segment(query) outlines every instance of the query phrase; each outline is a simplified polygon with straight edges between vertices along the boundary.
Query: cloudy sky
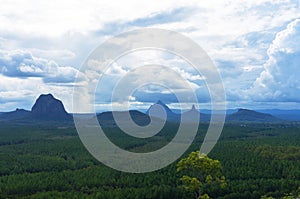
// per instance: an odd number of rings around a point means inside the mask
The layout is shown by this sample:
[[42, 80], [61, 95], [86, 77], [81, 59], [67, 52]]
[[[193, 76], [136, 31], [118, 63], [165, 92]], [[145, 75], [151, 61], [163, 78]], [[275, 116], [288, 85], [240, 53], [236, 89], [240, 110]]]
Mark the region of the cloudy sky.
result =
[[[228, 108], [236, 108], [240, 107], [256, 109], [272, 108], [289, 109], [300, 109], [300, 2], [296, 0], [248, 0], [172, 1], [160, 1], [156, 3], [152, 1], [101, 1], [97, 0], [84, 3], [76, 0], [44, 1], [25, 0], [21, 1], [11, 0], [0, 0], [0, 111], [9, 111], [18, 108], [30, 109], [38, 95], [42, 93], [50, 93], [63, 101], [68, 111], [72, 113], [72, 95], [76, 77], [81, 75], [79, 69], [93, 50], [107, 39], [126, 31], [147, 27], [160, 28], [175, 31], [194, 40], [205, 50], [219, 70], [225, 88]], [[110, 102], [111, 91], [116, 82], [133, 67], [140, 64], [154, 63], [168, 66], [187, 81], [199, 98], [199, 107], [205, 108], [209, 101], [203, 80], [205, 78], [188, 67], [184, 61], [161, 52], [144, 51], [133, 53], [113, 64], [106, 72], [102, 85], [96, 93], [96, 109], [105, 110]], [[176, 100], [173, 95], [161, 86], [153, 85], [139, 87], [129, 100], [135, 107], [142, 108], [160, 99], [176, 108]], [[168, 78], [168, 73], [162, 73], [162, 78]], [[82, 81], [84, 86], [85, 77], [80, 77]]]

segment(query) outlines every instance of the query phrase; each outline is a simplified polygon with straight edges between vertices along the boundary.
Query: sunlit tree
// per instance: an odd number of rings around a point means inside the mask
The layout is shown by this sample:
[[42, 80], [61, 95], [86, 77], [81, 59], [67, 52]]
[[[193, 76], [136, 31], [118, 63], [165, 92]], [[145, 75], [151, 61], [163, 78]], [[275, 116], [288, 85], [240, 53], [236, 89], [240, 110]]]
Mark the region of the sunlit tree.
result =
[[194, 193], [196, 199], [210, 198], [208, 194], [203, 190], [207, 185], [216, 184], [222, 188], [226, 187], [225, 177], [221, 173], [221, 165], [220, 161], [209, 158], [206, 154], [202, 154], [198, 151], [189, 154], [189, 156], [180, 160], [177, 165], [177, 172], [183, 173], [183, 176], [181, 178], [182, 183], [185, 190], [189, 191]]

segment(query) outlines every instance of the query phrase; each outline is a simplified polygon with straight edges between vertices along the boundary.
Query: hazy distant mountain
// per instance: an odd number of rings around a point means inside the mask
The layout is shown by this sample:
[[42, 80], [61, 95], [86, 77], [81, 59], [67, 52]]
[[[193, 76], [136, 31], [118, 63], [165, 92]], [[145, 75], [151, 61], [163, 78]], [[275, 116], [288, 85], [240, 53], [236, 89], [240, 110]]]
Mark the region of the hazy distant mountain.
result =
[[231, 114], [226, 117], [226, 121], [231, 122], [277, 122], [284, 121], [270, 114], [263, 113], [251, 110], [245, 109], [240, 109], [235, 113]]
[[151, 116], [159, 118], [163, 118], [163, 113], [162, 115], [161, 109], [165, 110], [165, 112], [167, 116], [167, 121], [172, 122], [180, 122], [182, 117], [185, 120], [182, 122], [199, 122], [199, 118], [200, 118], [200, 122], [209, 122], [210, 120], [210, 114], [207, 114], [201, 113], [196, 109], [194, 105], [191, 108], [191, 109], [180, 114], [180, 112], [175, 113], [165, 104], [161, 101], [159, 99], [159, 101], [152, 105], [150, 107], [147, 111], [147, 112], [145, 113], [149, 115], [151, 111]]
[[71, 119], [71, 115], [67, 113], [62, 102], [58, 99], [54, 98], [52, 94], [43, 94], [38, 97], [38, 98], [33, 106], [31, 110], [32, 117], [35, 119], [48, 120], [62, 120]]
[[[97, 115], [100, 125], [116, 126], [113, 116], [113, 113], [119, 117], [126, 123], [129, 118], [125, 117], [129, 112], [132, 120], [137, 124], [143, 126], [149, 124], [150, 120], [161, 123], [165, 113], [168, 122], [181, 122], [181, 117], [184, 118], [184, 122], [198, 122], [197, 119], [200, 114], [200, 122], [209, 122], [211, 116], [209, 111], [206, 113], [200, 113], [194, 106], [189, 110], [180, 114], [181, 112], [175, 113], [165, 104], [159, 100], [155, 104], [151, 105], [145, 113], [136, 110], [109, 112], [104, 112]], [[58, 99], [54, 98], [52, 94], [41, 94], [38, 98], [30, 111], [22, 109], [16, 109], [15, 111], [0, 113], [0, 120], [4, 120], [32, 121], [72, 121], [72, 116], [67, 113], [62, 102]], [[227, 113], [226, 122], [282, 122], [287, 121], [278, 118], [271, 114], [245, 109], [238, 109], [238, 111], [230, 114]], [[294, 111], [272, 110], [275, 113], [283, 115], [287, 118], [293, 112], [293, 120], [300, 120], [299, 116], [300, 112]]]
[[[144, 126], [150, 123], [150, 117], [146, 114], [136, 110], [132, 110], [128, 111], [116, 111], [114, 112], [110, 111], [101, 113], [97, 115], [97, 117], [101, 126], [116, 126], [116, 123], [114, 119], [114, 115], [118, 117], [123, 121], [121, 122], [125, 122], [129, 119], [132, 119], [137, 125]], [[128, 118], [127, 116], [128, 112], [131, 117], [132, 118]]]
[[162, 102], [163, 101], [158, 100], [155, 104], [151, 105], [147, 111], [146, 114], [151, 116], [154, 117], [158, 118], [165, 119], [164, 116], [163, 111], [165, 112], [167, 119], [167, 121], [176, 122], [180, 121], [180, 114], [177, 114], [172, 111], [167, 105]]
[[[201, 113], [196, 109], [194, 105], [193, 105], [191, 109], [187, 111], [182, 113], [182, 118], [184, 118], [184, 122], [209, 122], [210, 120], [210, 115], [208, 114]], [[198, 121], [197, 119], [198, 116]]]
[[271, 109], [265, 109], [261, 110], [257, 110], [260, 112], [267, 113], [272, 115], [276, 117], [284, 120], [293, 121], [300, 121], [300, 110], [287, 110]]

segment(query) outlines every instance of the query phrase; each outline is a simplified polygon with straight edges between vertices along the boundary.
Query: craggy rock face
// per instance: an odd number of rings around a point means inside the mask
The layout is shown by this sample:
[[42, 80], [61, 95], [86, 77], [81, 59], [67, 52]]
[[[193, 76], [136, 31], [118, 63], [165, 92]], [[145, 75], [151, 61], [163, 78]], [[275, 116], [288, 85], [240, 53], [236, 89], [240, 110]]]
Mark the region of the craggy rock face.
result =
[[40, 95], [38, 99], [36, 101], [31, 110], [32, 116], [37, 119], [54, 120], [68, 119], [70, 116], [66, 111], [61, 101], [57, 99], [54, 98], [53, 95], [49, 94], [46, 95], [42, 94], [44, 95]]

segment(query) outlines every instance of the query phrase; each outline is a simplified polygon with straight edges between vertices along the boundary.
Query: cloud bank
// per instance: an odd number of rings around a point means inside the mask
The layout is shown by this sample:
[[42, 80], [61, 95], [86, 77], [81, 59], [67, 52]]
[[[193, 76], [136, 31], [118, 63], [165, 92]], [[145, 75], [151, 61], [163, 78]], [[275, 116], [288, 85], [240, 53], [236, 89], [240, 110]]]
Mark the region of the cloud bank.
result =
[[[225, 86], [228, 103], [228, 108], [240, 107], [251, 108], [278, 108], [293, 109], [299, 105], [299, 74], [299, 32], [300, 6], [298, 0], [278, 0], [274, 1], [266, 0], [242, 1], [226, 0], [221, 2], [217, 0], [207, 1], [165, 1], [157, 3], [133, 0], [122, 2], [116, 0], [106, 1], [91, 1], [87, 2], [63, 0], [55, 3], [28, 1], [2, 0], [0, 10], [0, 78], [1, 83], [0, 94], [0, 111], [5, 111], [13, 109], [18, 106], [28, 109], [39, 94], [52, 92], [66, 104], [68, 111], [72, 111], [72, 90], [74, 86], [73, 82], [81, 65], [92, 50], [108, 38], [125, 31], [143, 27], [156, 27], [176, 31], [189, 37], [198, 43], [208, 54], [219, 69]], [[204, 77], [190, 69], [184, 61], [177, 58], [171, 58], [166, 55], [153, 52], [145, 52], [137, 55], [130, 55], [114, 65], [106, 73], [106, 88], [97, 94], [97, 98], [105, 102], [109, 101], [109, 93], [116, 81], [129, 71], [130, 67], [150, 63], [157, 63], [168, 66], [188, 81], [204, 104], [210, 100], [203, 82]], [[172, 95], [164, 91], [162, 87], [149, 86], [137, 91], [135, 96], [131, 96], [131, 103], [141, 107], [152, 101], [159, 98], [171, 104], [176, 102]], [[86, 84], [86, 77], [82, 77], [82, 85]], [[100, 103], [96, 106], [106, 109]]]

